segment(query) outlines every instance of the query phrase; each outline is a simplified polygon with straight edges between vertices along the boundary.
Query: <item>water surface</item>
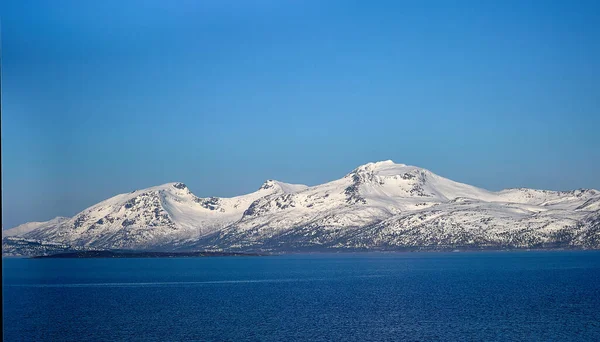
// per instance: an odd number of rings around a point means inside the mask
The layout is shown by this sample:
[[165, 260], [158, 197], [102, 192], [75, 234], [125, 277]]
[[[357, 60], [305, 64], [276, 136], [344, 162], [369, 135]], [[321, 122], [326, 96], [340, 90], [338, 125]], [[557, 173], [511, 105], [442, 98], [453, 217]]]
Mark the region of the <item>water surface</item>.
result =
[[399, 253], [291, 255], [271, 257], [243, 257], [132, 259], [4, 259], [4, 339], [8, 341], [328, 341], [336, 340], [355, 341], [539, 340], [590, 341], [600, 340], [600, 252], [497, 252], [493, 253]]

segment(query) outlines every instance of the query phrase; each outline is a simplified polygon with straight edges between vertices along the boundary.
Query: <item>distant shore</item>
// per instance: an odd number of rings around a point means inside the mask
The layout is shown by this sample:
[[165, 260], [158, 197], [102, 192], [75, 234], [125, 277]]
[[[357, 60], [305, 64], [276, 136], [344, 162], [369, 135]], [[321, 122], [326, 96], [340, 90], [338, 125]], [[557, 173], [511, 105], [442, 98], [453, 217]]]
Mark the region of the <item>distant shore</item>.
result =
[[250, 256], [266, 256], [269, 254], [251, 253], [223, 252], [160, 252], [138, 251], [78, 251], [76, 252], [60, 253], [48, 255], [36, 256], [30, 257], [34, 259], [51, 258], [167, 258], [200, 257], [214, 257], [233, 256], [237, 257]]
[[444, 254], [451, 253], [500, 253], [523, 252], [543, 252], [576, 251], [600, 251], [596, 249], [564, 248], [516, 248], [496, 249], [491, 248], [487, 249], [420, 249], [376, 250], [355, 249], [341, 250], [294, 250], [283, 252], [272, 251], [270, 252], [228, 252], [208, 251], [186, 252], [166, 252], [148, 251], [118, 250], [99, 250], [85, 251], [65, 252], [45, 255], [27, 256], [22, 257], [33, 259], [47, 259], [51, 258], [55, 259], [62, 258], [66, 259], [81, 258], [185, 258], [208, 257], [246, 257], [267, 256], [290, 255], [301, 255], [305, 254], [324, 255], [355, 254], [392, 254], [417, 253], [433, 254], [440, 253]]

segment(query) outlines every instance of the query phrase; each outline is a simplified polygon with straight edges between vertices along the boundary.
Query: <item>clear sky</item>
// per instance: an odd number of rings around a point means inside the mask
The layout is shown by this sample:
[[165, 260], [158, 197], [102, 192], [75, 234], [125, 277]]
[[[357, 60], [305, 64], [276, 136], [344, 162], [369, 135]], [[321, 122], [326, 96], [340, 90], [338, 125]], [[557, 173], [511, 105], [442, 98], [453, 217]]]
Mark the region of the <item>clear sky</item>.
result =
[[529, 187], [561, 190], [600, 187], [600, 1], [323, 1], [255, 0], [155, 1], [5, 0], [1, 2], [2, 66], [2, 162], [3, 228], [26, 222], [72, 215], [112, 195], [173, 181], [185, 182], [197, 196], [230, 196], [255, 191], [266, 178], [312, 185], [339, 178], [362, 163], [386, 159], [423, 167], [448, 178], [493, 190], [511, 187]]

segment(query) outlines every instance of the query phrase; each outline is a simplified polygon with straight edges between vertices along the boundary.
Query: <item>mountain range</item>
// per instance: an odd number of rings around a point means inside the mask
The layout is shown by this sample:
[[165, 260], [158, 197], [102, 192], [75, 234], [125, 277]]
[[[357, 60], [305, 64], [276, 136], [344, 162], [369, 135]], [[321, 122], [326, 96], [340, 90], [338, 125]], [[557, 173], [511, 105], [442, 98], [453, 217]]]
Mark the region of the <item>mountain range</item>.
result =
[[8, 255], [27, 255], [53, 252], [58, 248], [64, 250], [78, 250], [95, 249], [192, 251], [196, 250], [286, 252], [301, 251], [493, 249], [536, 248], [562, 248], [593, 249], [600, 248], [600, 191], [589, 189], [554, 191], [519, 188], [494, 192], [449, 180], [422, 168], [395, 163], [389, 160], [361, 165], [342, 178], [320, 185], [310, 186], [267, 180], [256, 192], [231, 198], [212, 197], [204, 198], [196, 197], [184, 183], [170, 183], [115, 196], [90, 207], [70, 218], [58, 217], [46, 222], [31, 222], [3, 231], [3, 254]]

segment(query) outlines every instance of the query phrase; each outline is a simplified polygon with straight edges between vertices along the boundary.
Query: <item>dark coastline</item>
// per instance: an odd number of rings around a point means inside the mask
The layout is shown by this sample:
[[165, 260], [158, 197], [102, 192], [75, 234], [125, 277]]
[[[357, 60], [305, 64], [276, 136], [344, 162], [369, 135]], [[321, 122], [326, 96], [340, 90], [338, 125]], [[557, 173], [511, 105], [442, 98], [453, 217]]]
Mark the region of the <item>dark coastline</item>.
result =
[[249, 253], [223, 252], [175, 252], [127, 251], [79, 251], [77, 252], [60, 253], [48, 255], [36, 256], [30, 257], [34, 259], [61, 258], [181, 258], [204, 257], [229, 257], [260, 256], [266, 256], [269, 254]]

